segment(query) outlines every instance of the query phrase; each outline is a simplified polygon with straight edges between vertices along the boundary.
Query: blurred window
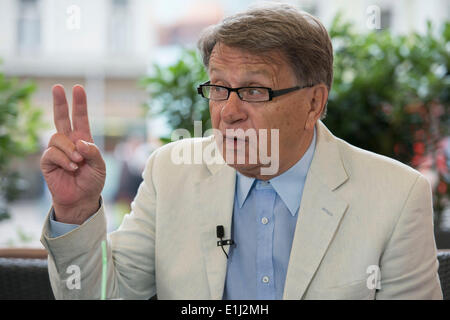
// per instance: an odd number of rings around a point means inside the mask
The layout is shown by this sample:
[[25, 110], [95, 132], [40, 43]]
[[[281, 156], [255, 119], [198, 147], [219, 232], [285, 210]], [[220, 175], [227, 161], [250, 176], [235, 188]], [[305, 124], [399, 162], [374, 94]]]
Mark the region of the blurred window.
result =
[[39, 4], [39, 0], [20, 0], [18, 7], [18, 39], [17, 43], [18, 45], [19, 53], [35, 53], [40, 46], [41, 34], [41, 27]]
[[392, 17], [392, 13], [391, 9], [385, 8], [386, 9], [382, 9], [380, 15], [380, 25], [381, 29], [379, 30], [389, 29], [391, 26]]
[[110, 52], [114, 54], [123, 54], [129, 52], [128, 47], [130, 45], [129, 40], [130, 15], [129, 8], [129, 0], [112, 0], [109, 18], [108, 39], [108, 44]]

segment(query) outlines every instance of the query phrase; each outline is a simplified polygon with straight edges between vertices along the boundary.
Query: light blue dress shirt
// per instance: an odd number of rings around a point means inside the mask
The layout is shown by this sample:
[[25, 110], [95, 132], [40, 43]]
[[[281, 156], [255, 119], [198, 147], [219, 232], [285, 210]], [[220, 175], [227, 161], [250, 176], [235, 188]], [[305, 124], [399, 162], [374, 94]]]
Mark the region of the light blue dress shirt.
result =
[[292, 243], [293, 239], [306, 177], [314, 154], [316, 137], [316, 131], [308, 150], [297, 163], [281, 175], [267, 181], [262, 181], [237, 173], [231, 236], [237, 245], [230, 247], [225, 286], [223, 299], [235, 300], [242, 299], [262, 299], [267, 300], [282, 299]]
[[[316, 141], [316, 131], [315, 128], [312, 142], [304, 155], [297, 163], [281, 175], [267, 181], [263, 181], [247, 177], [237, 172], [231, 235], [236, 244], [230, 248], [223, 299], [266, 299], [282, 299], [292, 243], [305, 182], [306, 178], [314, 153]], [[69, 232], [79, 226], [72, 224], [67, 224], [55, 221], [52, 211], [50, 218], [50, 237], [57, 237]]]
[[[49, 229], [50, 235], [50, 237], [55, 238], [63, 235], [70, 232], [71, 231], [80, 226], [78, 225], [59, 222], [54, 220], [54, 210], [52, 209], [50, 216], [50, 226], [49, 224], [50, 230]], [[90, 219], [91, 218], [89, 218], [86, 222]]]

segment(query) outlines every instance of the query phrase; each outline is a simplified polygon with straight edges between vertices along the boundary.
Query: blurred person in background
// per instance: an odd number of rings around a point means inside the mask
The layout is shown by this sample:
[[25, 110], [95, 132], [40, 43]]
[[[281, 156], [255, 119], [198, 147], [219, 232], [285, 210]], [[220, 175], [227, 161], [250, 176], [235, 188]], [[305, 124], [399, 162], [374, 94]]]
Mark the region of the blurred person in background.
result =
[[146, 142], [142, 135], [132, 134], [127, 136], [126, 140], [117, 145], [114, 150], [114, 157], [119, 160], [121, 164], [119, 186], [115, 196], [114, 197], [114, 201], [128, 204], [131, 203], [142, 181], [142, 173], [145, 167], [145, 163], [150, 155], [156, 148], [156, 146]]

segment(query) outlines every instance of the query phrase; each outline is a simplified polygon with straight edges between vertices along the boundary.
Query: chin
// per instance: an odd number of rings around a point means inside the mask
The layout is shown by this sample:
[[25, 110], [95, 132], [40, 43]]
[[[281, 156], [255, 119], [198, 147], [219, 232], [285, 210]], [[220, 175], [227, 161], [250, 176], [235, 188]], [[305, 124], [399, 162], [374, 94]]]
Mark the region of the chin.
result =
[[231, 163], [227, 163], [227, 165], [233, 168], [239, 172], [247, 176], [254, 177], [258, 176], [260, 175], [260, 171], [261, 165], [257, 164], [241, 164]]

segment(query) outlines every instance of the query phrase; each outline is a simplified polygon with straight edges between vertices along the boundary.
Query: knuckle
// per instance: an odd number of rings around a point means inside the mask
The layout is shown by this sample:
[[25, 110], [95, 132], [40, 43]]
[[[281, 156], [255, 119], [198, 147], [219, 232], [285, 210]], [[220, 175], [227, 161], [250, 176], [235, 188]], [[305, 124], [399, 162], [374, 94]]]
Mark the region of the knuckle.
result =
[[73, 171], [73, 167], [71, 167], [72, 162], [66, 154], [55, 146], [51, 146], [44, 151], [40, 161], [40, 165], [42, 169], [49, 166], [58, 166], [63, 168], [67, 170]]
[[55, 153], [54, 147], [49, 147], [44, 151], [40, 160], [40, 163], [41, 167], [45, 165], [51, 164], [55, 163], [55, 157], [54, 153]]
[[59, 159], [64, 156], [63, 152], [56, 147], [54, 146], [50, 146], [44, 153], [44, 157], [53, 162], [58, 162]]
[[57, 144], [62, 134], [58, 132], [57, 132], [53, 134], [50, 138], [48, 146], [51, 147], [49, 146], [55, 145]]
[[41, 158], [41, 162], [46, 160], [50, 158], [51, 156], [51, 154], [53, 147], [48, 147], [43, 153]]
[[86, 142], [87, 145], [89, 149], [89, 152], [92, 153], [96, 154], [99, 153], [99, 149], [94, 143], [90, 142]]
[[100, 151], [98, 147], [94, 143], [90, 143], [91, 149], [92, 147], [93, 152], [98, 153], [100, 153]]
[[75, 149], [75, 145], [71, 142], [69, 138], [63, 134], [59, 133], [55, 133], [52, 137], [49, 144], [49, 147], [55, 147], [57, 148], [68, 155], [70, 155]]

